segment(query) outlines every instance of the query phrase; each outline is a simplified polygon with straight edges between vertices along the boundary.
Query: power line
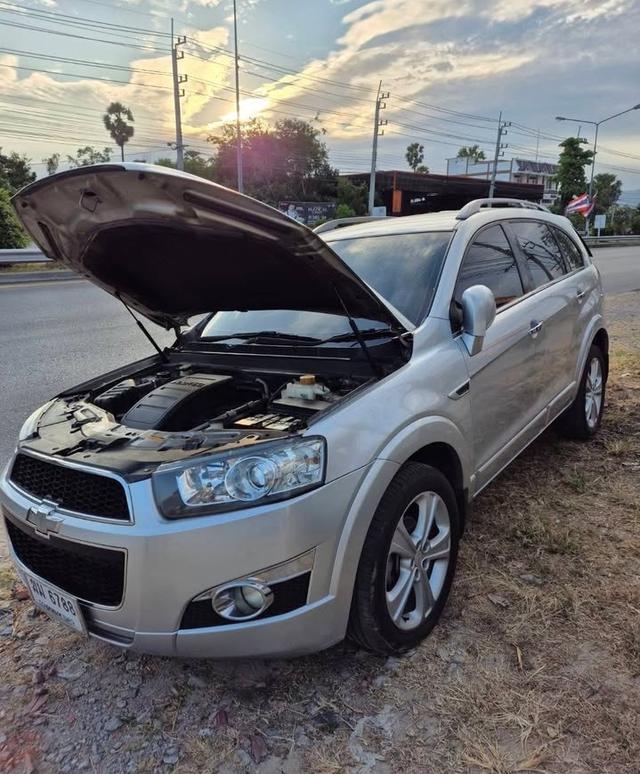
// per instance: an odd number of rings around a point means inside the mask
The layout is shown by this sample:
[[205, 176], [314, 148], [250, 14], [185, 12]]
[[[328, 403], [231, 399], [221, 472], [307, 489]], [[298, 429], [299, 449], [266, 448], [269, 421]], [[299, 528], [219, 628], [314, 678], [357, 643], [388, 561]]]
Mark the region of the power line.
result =
[[138, 83], [133, 83], [129, 81], [124, 81], [100, 77], [93, 75], [73, 73], [63, 73], [58, 71], [43, 69], [26, 67], [17, 65], [11, 65], [0, 63], [0, 67], [31, 72], [45, 73], [65, 77], [80, 78], [137, 87], [147, 88], [165, 91], [172, 91], [171, 87], [156, 86], [152, 84]]
[[25, 30], [41, 32], [60, 36], [68, 38], [85, 40], [89, 41], [116, 45], [127, 48], [131, 48], [158, 53], [167, 53], [164, 49], [160, 49], [156, 47], [126, 42], [119, 40], [111, 40], [81, 35], [73, 33], [39, 27], [32, 25], [27, 25], [14, 22], [10, 22], [3, 19], [2, 25]]
[[17, 5], [6, 0], [0, 0], [0, 10], [5, 13], [11, 13], [47, 21], [56, 24], [70, 24], [74, 26], [89, 27], [107, 31], [113, 30], [119, 34], [124, 33], [132, 33], [138, 35], [142, 32], [147, 34], [170, 39], [170, 33], [118, 24], [113, 22], [106, 22], [81, 16], [64, 14], [59, 12], [25, 5]]

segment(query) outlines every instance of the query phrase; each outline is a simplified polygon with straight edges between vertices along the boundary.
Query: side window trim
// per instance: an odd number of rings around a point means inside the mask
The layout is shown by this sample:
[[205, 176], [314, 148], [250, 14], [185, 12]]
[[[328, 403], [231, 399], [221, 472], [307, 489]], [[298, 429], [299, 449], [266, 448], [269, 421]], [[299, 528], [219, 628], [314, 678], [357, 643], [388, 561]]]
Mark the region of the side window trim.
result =
[[512, 227], [513, 220], [509, 219], [502, 222], [503, 229], [506, 235], [517, 262], [520, 273], [524, 291], [523, 297], [531, 293], [536, 289], [535, 284], [527, 263], [526, 257], [521, 249], [518, 241]]

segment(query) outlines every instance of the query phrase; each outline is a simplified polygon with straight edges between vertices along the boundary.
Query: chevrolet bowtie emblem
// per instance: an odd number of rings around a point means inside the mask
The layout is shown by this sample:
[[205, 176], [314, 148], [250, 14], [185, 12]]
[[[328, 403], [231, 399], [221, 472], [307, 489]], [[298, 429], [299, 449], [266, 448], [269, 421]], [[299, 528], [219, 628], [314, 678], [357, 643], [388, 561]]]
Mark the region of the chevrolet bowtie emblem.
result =
[[56, 504], [45, 502], [40, 505], [30, 508], [26, 518], [29, 523], [35, 527], [37, 533], [48, 538], [51, 533], [57, 533], [63, 521], [62, 517], [55, 515]]

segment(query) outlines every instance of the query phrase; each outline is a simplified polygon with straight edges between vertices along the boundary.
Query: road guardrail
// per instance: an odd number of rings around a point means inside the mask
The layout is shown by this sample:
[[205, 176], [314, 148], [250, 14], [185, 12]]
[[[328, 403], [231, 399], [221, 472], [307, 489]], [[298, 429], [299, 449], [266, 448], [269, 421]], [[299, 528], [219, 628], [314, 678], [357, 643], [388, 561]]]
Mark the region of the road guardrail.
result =
[[46, 256], [36, 247], [28, 247], [20, 249], [4, 249], [0, 250], [0, 265], [10, 265], [24, 263], [37, 263], [48, 262], [51, 260]]
[[594, 236], [584, 237], [584, 241], [590, 246], [595, 247], [599, 246], [620, 245], [640, 245], [640, 235], [614, 235], [610, 236]]

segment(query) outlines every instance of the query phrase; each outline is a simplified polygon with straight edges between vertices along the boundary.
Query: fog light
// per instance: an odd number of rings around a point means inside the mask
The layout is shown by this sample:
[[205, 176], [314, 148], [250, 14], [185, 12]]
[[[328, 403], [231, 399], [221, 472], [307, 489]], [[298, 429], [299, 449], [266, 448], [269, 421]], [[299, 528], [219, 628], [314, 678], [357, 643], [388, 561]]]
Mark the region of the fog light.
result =
[[215, 612], [222, 617], [231, 621], [249, 620], [255, 618], [267, 610], [273, 601], [273, 593], [270, 587], [265, 584], [253, 579], [247, 579], [225, 585], [216, 590], [212, 597], [212, 605]]

